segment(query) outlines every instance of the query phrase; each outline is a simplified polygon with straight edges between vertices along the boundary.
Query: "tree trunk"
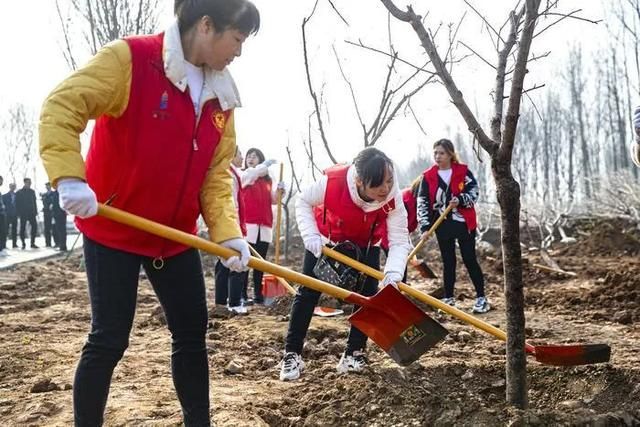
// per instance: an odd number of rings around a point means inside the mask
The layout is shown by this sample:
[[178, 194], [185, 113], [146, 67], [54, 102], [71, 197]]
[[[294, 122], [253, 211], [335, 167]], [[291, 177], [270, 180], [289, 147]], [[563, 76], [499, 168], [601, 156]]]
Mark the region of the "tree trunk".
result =
[[524, 334], [525, 326], [520, 235], [520, 187], [513, 177], [508, 163], [496, 156], [492, 160], [492, 170], [496, 186], [497, 197], [501, 213], [501, 238], [504, 273], [504, 289], [506, 305], [507, 335], [506, 397], [507, 401], [516, 407], [523, 409], [527, 407], [526, 356], [523, 345], [525, 338]]

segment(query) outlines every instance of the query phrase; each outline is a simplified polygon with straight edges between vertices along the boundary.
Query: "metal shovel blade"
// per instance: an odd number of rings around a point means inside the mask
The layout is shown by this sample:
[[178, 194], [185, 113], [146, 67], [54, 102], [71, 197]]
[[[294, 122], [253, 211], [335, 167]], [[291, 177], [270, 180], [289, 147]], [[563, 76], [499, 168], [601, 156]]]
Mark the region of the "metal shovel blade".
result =
[[603, 363], [609, 362], [611, 353], [611, 349], [609, 345], [605, 344], [581, 344], [576, 345], [545, 345], [527, 346], [533, 347], [533, 351], [527, 351], [533, 354], [536, 360], [544, 364], [560, 366], [570, 366], [590, 364]]
[[350, 322], [369, 337], [392, 357], [395, 362], [402, 366], [406, 366], [417, 360], [423, 354], [442, 340], [449, 333], [444, 327], [421, 311], [415, 304], [405, 297], [393, 286], [386, 286], [374, 296], [369, 298], [369, 303], [365, 306], [361, 306], [354, 314], [349, 317]]

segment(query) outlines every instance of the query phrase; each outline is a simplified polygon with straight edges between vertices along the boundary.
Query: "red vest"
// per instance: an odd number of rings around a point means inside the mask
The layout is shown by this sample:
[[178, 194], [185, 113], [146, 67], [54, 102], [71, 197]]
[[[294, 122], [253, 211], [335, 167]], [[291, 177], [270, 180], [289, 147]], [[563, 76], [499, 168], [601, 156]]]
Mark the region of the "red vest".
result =
[[[385, 223], [389, 212], [395, 208], [395, 203], [393, 199], [377, 210], [366, 213], [354, 203], [351, 197], [347, 180], [348, 165], [337, 165], [327, 169], [324, 173], [327, 177], [327, 185], [323, 204], [314, 208], [317, 223], [320, 233], [334, 242], [349, 240], [361, 247], [366, 247], [369, 242], [373, 245], [379, 242], [382, 237], [381, 229], [378, 225]], [[371, 230], [375, 224], [375, 230]]]
[[[408, 232], [411, 233], [416, 230], [417, 226], [417, 199], [413, 193], [412, 188], [409, 187], [402, 190], [402, 196], [404, 205], [407, 211], [408, 227]], [[381, 224], [381, 232], [382, 236], [381, 247], [386, 250], [390, 249], [389, 248], [388, 236], [387, 232], [386, 221]]]
[[269, 227], [273, 227], [272, 197], [271, 199], [272, 181], [263, 177], [259, 177], [254, 183], [243, 188], [242, 194], [244, 199], [245, 213], [245, 222], [248, 224], [255, 224]]
[[[467, 165], [456, 163], [451, 164], [452, 171], [451, 180], [449, 186], [452, 196], [458, 196], [464, 189], [464, 185], [465, 179], [468, 169]], [[438, 169], [437, 165], [435, 165], [423, 173], [424, 177], [427, 182], [429, 189], [429, 196], [433, 206], [438, 186]], [[474, 207], [466, 208], [459, 206], [456, 208], [465, 220], [469, 233], [477, 228], [477, 222], [476, 213]]]
[[[230, 113], [221, 111], [218, 100], [210, 100], [203, 105], [200, 121], [196, 128], [196, 116], [189, 92], [180, 92], [165, 75], [162, 56], [163, 34], [148, 36], [136, 36], [125, 39], [131, 49], [132, 63], [132, 75], [128, 106], [121, 117], [115, 118], [104, 115], [97, 118], [86, 160], [86, 172], [88, 184], [95, 192], [99, 201], [189, 233], [196, 233], [196, 221], [200, 213], [199, 194], [208, 169]], [[187, 247], [100, 217], [96, 216], [86, 219], [76, 218], [77, 227], [89, 238], [109, 247], [150, 257], [168, 257], [184, 251]]]
[[237, 194], [236, 197], [238, 206], [237, 207], [239, 225], [243, 236], [247, 235], [246, 225], [245, 218], [245, 209], [243, 197], [243, 192], [241, 179], [234, 167], [229, 167], [230, 171], [233, 177], [236, 181]]

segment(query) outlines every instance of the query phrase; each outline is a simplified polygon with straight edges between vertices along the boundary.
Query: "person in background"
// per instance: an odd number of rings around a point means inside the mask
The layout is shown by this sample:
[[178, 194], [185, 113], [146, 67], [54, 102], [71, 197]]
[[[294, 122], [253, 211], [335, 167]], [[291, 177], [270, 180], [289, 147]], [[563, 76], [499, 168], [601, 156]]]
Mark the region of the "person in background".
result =
[[475, 242], [477, 223], [475, 205], [479, 195], [477, 181], [466, 165], [459, 162], [452, 142], [446, 138], [434, 142], [433, 149], [435, 165], [424, 172], [418, 191], [417, 200], [417, 217], [419, 229], [424, 240], [431, 225], [445, 210], [451, 204], [454, 208], [436, 231], [437, 238], [442, 258], [443, 268], [444, 303], [455, 307], [454, 288], [456, 277], [456, 262], [455, 245], [457, 240], [462, 257], [476, 292], [476, 299], [472, 310], [476, 313], [485, 313], [490, 310], [490, 305], [485, 295], [485, 284], [483, 274], [476, 255]]
[[54, 246], [58, 246], [56, 237], [55, 232], [53, 228], [53, 215], [52, 210], [53, 196], [53, 191], [49, 182], [45, 183], [46, 192], [40, 194], [43, 207], [43, 223], [44, 229], [45, 247], [52, 247], [52, 234], [53, 236]]
[[22, 245], [22, 249], [26, 248], [26, 228], [27, 222], [30, 226], [30, 247], [36, 249], [38, 248], [35, 242], [36, 237], [38, 233], [37, 220], [37, 208], [35, 191], [31, 187], [31, 178], [24, 178], [23, 183], [24, 183], [23, 188], [17, 191], [15, 200], [16, 204], [16, 210], [20, 225], [20, 237]]
[[[102, 426], [113, 372], [127, 347], [135, 313], [139, 273], [142, 265], [163, 309], [171, 337], [171, 372], [176, 393], [181, 406], [185, 426], [210, 426], [209, 378], [206, 336], [208, 311], [201, 259], [199, 251], [96, 215], [101, 202], [190, 234], [196, 234], [198, 216], [203, 215], [211, 240], [239, 253], [224, 262], [231, 271], [245, 271], [250, 258], [249, 248], [239, 229], [228, 168], [235, 151], [234, 110], [241, 105], [239, 93], [227, 66], [241, 54], [244, 41], [260, 28], [260, 14], [249, 0], [174, 0], [175, 19], [166, 30], [154, 35], [135, 35], [111, 42], [55, 89], [43, 104], [39, 128], [41, 157], [53, 187], [58, 189], [61, 207], [75, 217], [76, 224], [84, 236], [83, 246], [91, 311], [91, 331], [82, 350], [73, 385], [74, 420], [77, 426]], [[90, 119], [96, 120], [85, 162], [81, 156], [79, 137]]]
[[[410, 247], [408, 236], [407, 215], [397, 183], [392, 161], [380, 150], [371, 147], [363, 150], [358, 154], [351, 165], [336, 165], [326, 170], [318, 182], [311, 184], [300, 193], [296, 200], [296, 219], [305, 247], [305, 251], [302, 270], [304, 274], [315, 278], [314, 267], [321, 255], [324, 244], [330, 241], [336, 243], [349, 241], [358, 246], [361, 253], [360, 261], [377, 270], [380, 266], [380, 252], [381, 228], [376, 225], [385, 222], [389, 247], [382, 286], [395, 285], [402, 279]], [[305, 339], [315, 307], [320, 297], [320, 292], [300, 286], [292, 304], [284, 354], [281, 364], [280, 381], [298, 380], [304, 368], [302, 353]], [[335, 369], [340, 373], [361, 372], [368, 364], [365, 351], [367, 336], [356, 327], [351, 326], [346, 348]], [[379, 282], [373, 278], [367, 277], [358, 293], [367, 296], [375, 295]]]
[[640, 167], [640, 106], [637, 106], [634, 112], [633, 120], [633, 124], [635, 132], [635, 137], [633, 141], [630, 146], [631, 157], [636, 166]]
[[16, 188], [16, 183], [9, 183], [9, 191], [2, 196], [2, 200], [4, 204], [5, 208], [7, 229], [7, 237], [11, 239], [12, 243], [12, 248], [14, 249], [18, 247], [17, 242], [17, 221], [16, 202], [15, 200], [16, 196], [15, 192]]
[[[268, 172], [268, 167], [277, 162], [273, 160], [266, 160], [262, 151], [256, 148], [250, 148], [247, 152], [245, 158], [245, 167], [242, 173], [242, 196], [244, 201], [247, 238], [248, 243], [265, 259], [273, 236], [272, 230], [273, 224], [273, 216], [272, 205], [277, 203], [278, 192], [284, 197], [284, 183], [280, 182], [275, 189], [272, 185], [272, 180]], [[262, 281], [263, 273], [257, 270], [253, 270], [252, 278], [253, 282], [254, 296], [253, 302], [257, 304], [264, 304], [264, 298], [262, 291]], [[247, 287], [246, 283], [243, 292], [243, 298], [249, 305], [252, 301], [248, 297]], [[248, 284], [248, 273], [246, 276]]]
[[[0, 197], [0, 256], [4, 256], [8, 255], [6, 251], [7, 229], [7, 222], [6, 209], [2, 197]], [[0, 176], [0, 189], [3, 184], [3, 178], [4, 177]]]
[[[246, 273], [230, 271], [224, 264], [221, 259], [217, 261], [215, 268], [215, 289], [214, 296], [216, 305], [227, 307], [229, 311], [235, 314], [244, 315], [248, 314], [247, 308], [241, 303], [243, 289], [243, 285], [246, 281]], [[233, 189], [232, 189], [234, 204], [236, 208], [238, 216], [238, 222], [243, 236], [246, 236], [246, 226], [244, 216], [244, 203], [241, 193], [242, 189], [241, 170], [243, 159], [242, 153], [237, 146], [234, 157], [232, 160], [229, 171], [233, 179]]]
[[53, 235], [56, 241], [56, 245], [61, 252], [65, 252], [68, 250], [67, 245], [67, 229], [66, 231], [67, 213], [60, 205], [59, 200], [59, 193], [54, 189], [52, 190], [51, 205], [51, 209], [53, 220]]

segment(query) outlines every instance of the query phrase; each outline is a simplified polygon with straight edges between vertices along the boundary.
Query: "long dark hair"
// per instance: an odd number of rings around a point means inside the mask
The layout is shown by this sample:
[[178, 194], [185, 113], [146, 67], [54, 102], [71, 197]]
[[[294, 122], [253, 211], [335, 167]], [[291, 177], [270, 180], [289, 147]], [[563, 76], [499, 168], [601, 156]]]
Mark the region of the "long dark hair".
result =
[[[244, 165], [244, 169], [248, 168], [247, 162], [247, 158], [248, 158], [250, 154], [255, 153], [258, 158], [259, 163], [263, 163], [265, 160], [265, 156], [261, 150], [257, 148], [253, 147], [249, 149], [248, 149], [246, 153], [245, 152]], [[268, 174], [260, 178], [267, 180], [267, 181], [271, 181], [271, 179], [269, 175]]]
[[208, 16], [212, 21], [216, 32], [219, 33], [229, 29], [235, 29], [247, 35], [256, 34], [260, 27], [260, 17], [259, 12], [253, 3], [247, 0], [174, 0], [174, 13], [178, 20], [178, 26], [182, 35], [204, 16]]
[[362, 181], [365, 186], [372, 187], [379, 187], [383, 182], [386, 169], [389, 168], [393, 173], [393, 163], [385, 153], [373, 147], [368, 147], [358, 153], [353, 162], [358, 176]]

